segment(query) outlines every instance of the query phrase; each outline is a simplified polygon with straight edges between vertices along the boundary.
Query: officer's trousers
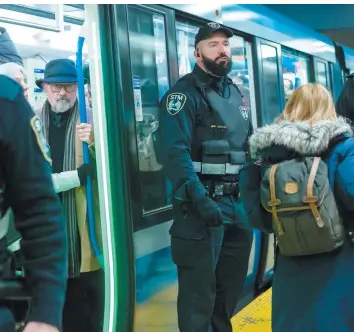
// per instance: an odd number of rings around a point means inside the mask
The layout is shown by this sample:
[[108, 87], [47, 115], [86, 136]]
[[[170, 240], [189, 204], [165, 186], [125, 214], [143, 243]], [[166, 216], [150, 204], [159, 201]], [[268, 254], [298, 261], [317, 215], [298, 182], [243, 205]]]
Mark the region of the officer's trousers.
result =
[[231, 319], [237, 304], [247, 272], [250, 252], [253, 238], [251, 230], [246, 228], [241, 228], [234, 224], [226, 224], [216, 228], [208, 228], [205, 238], [189, 240], [174, 236], [171, 239], [172, 258], [177, 266], [179, 287], [177, 303], [179, 328], [180, 332], [232, 332]]
[[14, 332], [15, 330], [15, 322], [12, 314], [8, 308], [4, 306], [0, 306], [0, 331], [3, 332]]

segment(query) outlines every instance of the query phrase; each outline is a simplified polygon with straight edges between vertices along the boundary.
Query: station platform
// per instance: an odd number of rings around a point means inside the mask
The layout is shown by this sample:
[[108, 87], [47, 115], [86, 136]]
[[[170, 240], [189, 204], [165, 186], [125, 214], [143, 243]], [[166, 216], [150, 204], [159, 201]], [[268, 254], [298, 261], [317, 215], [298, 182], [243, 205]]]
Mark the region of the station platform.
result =
[[[172, 286], [167, 288], [151, 297], [149, 300], [142, 303], [137, 303], [135, 317], [135, 322], [134, 331], [139, 332], [175, 332], [179, 331], [177, 325], [177, 319], [176, 300], [178, 288], [177, 283]], [[235, 315], [232, 319], [233, 331], [242, 332], [271, 332], [271, 287], [255, 299]]]
[[271, 294], [272, 290], [270, 288], [259, 296], [239, 312], [232, 318], [233, 331], [241, 332], [271, 332]]

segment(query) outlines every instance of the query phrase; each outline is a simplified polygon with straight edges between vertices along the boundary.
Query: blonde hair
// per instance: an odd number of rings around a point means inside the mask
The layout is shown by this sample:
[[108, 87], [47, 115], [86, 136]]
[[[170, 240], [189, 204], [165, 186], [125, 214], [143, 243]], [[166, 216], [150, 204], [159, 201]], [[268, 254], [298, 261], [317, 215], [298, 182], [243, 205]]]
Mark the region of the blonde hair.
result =
[[310, 83], [299, 87], [293, 92], [288, 101], [282, 114], [278, 119], [283, 119], [292, 122], [305, 121], [311, 124], [314, 124], [319, 121], [324, 120], [335, 120], [337, 117], [333, 100], [331, 94], [323, 85]]

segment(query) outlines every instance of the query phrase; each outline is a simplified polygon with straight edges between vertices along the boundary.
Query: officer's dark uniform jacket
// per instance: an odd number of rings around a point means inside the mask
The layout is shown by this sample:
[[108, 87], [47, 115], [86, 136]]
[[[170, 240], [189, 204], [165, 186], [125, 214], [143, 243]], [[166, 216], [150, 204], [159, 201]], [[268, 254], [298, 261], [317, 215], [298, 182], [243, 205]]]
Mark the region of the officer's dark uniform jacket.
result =
[[[239, 89], [235, 86], [230, 78], [224, 77], [218, 82], [196, 65], [193, 72], [182, 77], [169, 91], [162, 100], [162, 108], [160, 112], [159, 137], [161, 144], [159, 158], [164, 166], [165, 171], [172, 184], [175, 201], [192, 201], [209, 190], [213, 193], [213, 186], [217, 182], [223, 182], [225, 191], [237, 195], [237, 181], [238, 175], [232, 174], [226, 174], [210, 175], [197, 173], [195, 167], [202, 167], [198, 164], [203, 161], [206, 166], [207, 172], [213, 173], [213, 164], [226, 164], [234, 170], [246, 162], [247, 140], [252, 130], [251, 119], [249, 111], [245, 109]], [[171, 230], [171, 234], [184, 237], [198, 237], [201, 225], [196, 222], [193, 226], [190, 222], [187, 227], [179, 226], [175, 222]], [[178, 211], [175, 211], [175, 221], [178, 219]]]
[[[21, 245], [24, 258], [24, 266], [26, 274], [26, 283], [32, 296], [31, 309], [28, 320], [46, 323], [57, 327], [61, 327], [62, 313], [66, 288], [67, 260], [68, 255], [64, 220], [62, 216], [60, 203], [53, 187], [51, 175], [50, 159], [44, 146], [43, 135], [39, 120], [24, 97], [22, 87], [11, 79], [0, 75], [0, 149], [1, 153], [0, 162], [0, 185], [4, 191], [3, 210], [10, 206], [14, 212], [16, 227], [22, 237]], [[2, 322], [2, 315], [5, 309], [0, 303], [0, 327]], [[0, 257], [4, 259], [5, 254], [2, 250]], [[0, 273], [0, 279], [4, 280], [4, 274]], [[5, 266], [1, 260], [0, 265]]]

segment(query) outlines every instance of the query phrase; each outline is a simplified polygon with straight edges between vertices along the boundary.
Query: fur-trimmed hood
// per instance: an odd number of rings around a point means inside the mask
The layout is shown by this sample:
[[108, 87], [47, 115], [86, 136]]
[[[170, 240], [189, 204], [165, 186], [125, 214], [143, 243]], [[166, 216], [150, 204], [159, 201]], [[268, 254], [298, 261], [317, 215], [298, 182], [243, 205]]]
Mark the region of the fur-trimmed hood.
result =
[[249, 140], [251, 159], [257, 159], [263, 150], [275, 146], [282, 146], [301, 154], [299, 155], [310, 156], [318, 155], [326, 151], [332, 139], [341, 134], [351, 132], [351, 127], [344, 118], [340, 117], [338, 119], [331, 121], [321, 121], [312, 126], [306, 122], [290, 122], [282, 120], [275, 124], [269, 125], [256, 129], [254, 133]]

